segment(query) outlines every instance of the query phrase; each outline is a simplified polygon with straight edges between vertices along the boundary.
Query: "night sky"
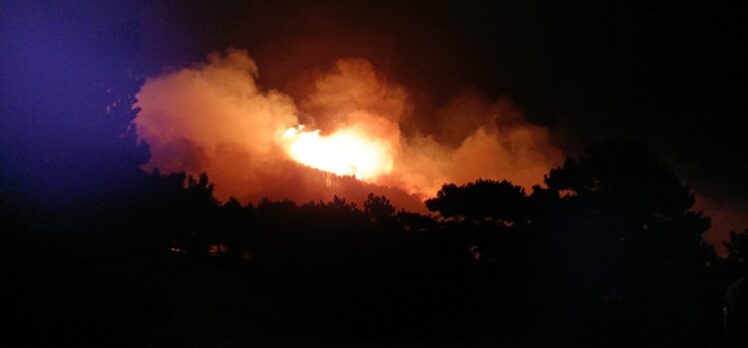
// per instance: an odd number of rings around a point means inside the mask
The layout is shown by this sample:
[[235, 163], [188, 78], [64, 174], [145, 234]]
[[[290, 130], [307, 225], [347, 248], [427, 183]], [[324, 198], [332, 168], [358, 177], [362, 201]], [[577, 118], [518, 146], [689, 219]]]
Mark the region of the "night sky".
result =
[[[125, 4], [62, 2], [34, 3], [3, 1], [0, 21], [2, 78], [1, 161], [5, 185], [81, 186], [58, 176], [84, 159], [74, 154], [94, 152], [96, 129], [87, 129], [86, 119], [48, 117], [46, 111], [85, 106], [71, 104], [86, 98], [76, 79], [103, 80], [116, 68], [132, 77], [150, 76], [199, 61], [209, 52], [233, 47], [247, 49], [260, 66], [260, 83], [297, 97], [297, 86], [313, 71], [329, 67], [338, 57], [365, 57], [410, 92], [415, 115], [403, 129], [429, 129], [434, 110], [453, 94], [468, 89], [492, 99], [507, 97], [524, 110], [528, 120], [549, 129], [554, 143], [568, 154], [576, 154], [589, 142], [602, 137], [644, 141], [659, 151], [686, 182], [734, 219], [745, 221], [748, 213], [748, 140], [742, 121], [748, 112], [746, 12], [722, 4], [687, 5], [683, 2], [585, 2], [542, 3], [531, 1], [459, 2], [435, 1], [319, 1], [303, 3], [200, 1], [129, 2]], [[67, 151], [69, 160], [54, 162]]]

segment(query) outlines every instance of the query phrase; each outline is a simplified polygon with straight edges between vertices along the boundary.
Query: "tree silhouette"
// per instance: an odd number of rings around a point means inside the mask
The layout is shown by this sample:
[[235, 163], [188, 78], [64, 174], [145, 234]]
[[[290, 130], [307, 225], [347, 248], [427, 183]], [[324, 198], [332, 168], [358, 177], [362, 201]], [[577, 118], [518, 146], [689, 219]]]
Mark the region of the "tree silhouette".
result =
[[439, 212], [443, 217], [458, 220], [465, 219], [479, 223], [504, 223], [508, 224], [527, 220], [526, 208], [524, 201], [526, 197], [523, 188], [516, 186], [505, 180], [501, 182], [497, 181], [480, 179], [463, 185], [446, 184], [442, 187], [435, 198], [429, 199], [425, 202], [427, 207], [430, 211]]
[[[705, 285], [704, 276], [717, 259], [713, 249], [703, 241], [702, 236], [709, 226], [709, 219], [698, 213], [689, 211], [694, 201], [693, 195], [658, 157], [641, 144], [613, 142], [602, 142], [591, 145], [579, 159], [569, 158], [562, 167], [552, 170], [545, 180], [549, 191], [560, 198], [554, 207], [544, 207], [562, 212], [555, 215], [546, 215], [551, 221], [540, 222], [555, 234], [548, 240], [564, 275], [563, 290], [568, 296], [581, 296], [582, 301], [564, 300], [581, 308], [598, 308], [590, 312], [579, 310], [576, 316], [587, 317], [591, 326], [595, 310], [613, 311], [618, 318], [613, 321], [617, 334], [627, 334], [628, 342], [653, 341], [654, 334], [641, 326], [656, 328], [660, 340], [690, 344], [705, 337], [685, 328], [692, 324], [683, 320], [686, 311], [701, 311], [701, 318], [715, 318], [718, 307], [711, 303], [694, 308], [693, 300], [715, 295]], [[636, 317], [647, 318], [637, 322]]]
[[370, 193], [364, 203], [364, 212], [376, 221], [381, 221], [385, 219], [391, 218], [395, 212], [395, 208], [387, 198], [383, 196], [378, 196]]
[[[701, 214], [689, 211], [693, 204], [694, 198], [688, 187], [680, 183], [670, 169], [654, 154], [640, 144], [605, 142], [592, 145], [579, 160], [569, 159], [562, 167], [552, 170], [545, 180], [550, 190], [568, 195], [561, 200], [567, 214], [575, 225], [573, 230], [583, 234], [580, 239], [618, 250], [631, 249], [649, 260], [639, 259], [640, 265], [650, 269], [655, 264], [696, 269], [704, 267], [715, 258], [712, 249], [700, 238], [710, 225], [708, 219]], [[627, 260], [635, 261], [633, 257], [625, 256]]]
[[748, 228], [739, 234], [734, 232], [730, 232], [730, 240], [722, 242], [728, 251], [728, 255], [727, 260], [737, 264], [748, 265]]

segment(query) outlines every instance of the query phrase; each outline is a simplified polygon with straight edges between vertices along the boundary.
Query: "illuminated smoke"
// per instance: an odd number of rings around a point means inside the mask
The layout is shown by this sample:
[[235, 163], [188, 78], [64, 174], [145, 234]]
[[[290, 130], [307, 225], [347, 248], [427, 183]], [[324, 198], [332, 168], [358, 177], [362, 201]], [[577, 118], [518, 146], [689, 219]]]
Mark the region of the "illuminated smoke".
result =
[[727, 249], [721, 242], [729, 239], [729, 232], [732, 231], [738, 233], [744, 230], [748, 224], [748, 216], [746, 209], [739, 204], [728, 200], [717, 201], [696, 192], [694, 205], [691, 210], [704, 212], [710, 219], [711, 224], [710, 228], [703, 236], [705, 241], [714, 246], [716, 252], [723, 257], [727, 256]]
[[[151, 145], [152, 158], [146, 169], [158, 168], [165, 173], [183, 171], [193, 175], [205, 171], [215, 184], [217, 196], [222, 199], [232, 196], [251, 202], [264, 197], [302, 201], [328, 199], [335, 195], [359, 202], [371, 191], [385, 195], [402, 208], [424, 210], [419, 200], [432, 196], [446, 182], [464, 183], [479, 178], [506, 179], [526, 187], [542, 182], [543, 175], [561, 161], [561, 153], [551, 145], [547, 129], [527, 123], [520, 112], [506, 99], [494, 102], [472, 94], [463, 94], [454, 98], [432, 117], [440, 131], [432, 134], [402, 135], [400, 124], [413, 114], [407, 92], [403, 87], [390, 82], [364, 59], [341, 59], [328, 71], [319, 77], [305, 98], [297, 102], [281, 92], [263, 89], [257, 82], [258, 68], [245, 51], [229, 50], [224, 54], [212, 54], [205, 63], [148, 79], [139, 94], [137, 106], [142, 109], [136, 120], [139, 136]], [[340, 178], [327, 172], [350, 176]]]

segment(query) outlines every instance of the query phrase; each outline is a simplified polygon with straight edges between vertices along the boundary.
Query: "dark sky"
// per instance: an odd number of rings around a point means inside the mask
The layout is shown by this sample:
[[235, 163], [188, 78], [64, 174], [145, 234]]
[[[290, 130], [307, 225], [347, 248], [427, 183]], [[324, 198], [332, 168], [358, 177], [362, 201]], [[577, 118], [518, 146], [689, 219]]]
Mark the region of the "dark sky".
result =
[[[530, 121], [549, 127], [559, 147], [572, 154], [597, 137], [612, 137], [643, 140], [657, 148], [678, 172], [702, 194], [732, 206], [738, 214], [746, 214], [748, 202], [748, 139], [741, 121], [748, 115], [746, 12], [722, 4], [687, 5], [683, 2], [584, 1], [539, 3], [534, 1], [391, 1], [242, 2], [238, 1], [139, 1], [128, 3], [25, 2], [3, 1], [2, 20], [4, 151], [13, 150], [11, 129], [30, 125], [11, 117], [8, 110], [20, 108], [18, 100], [37, 88], [36, 73], [48, 73], [63, 81], [85, 66], [104, 68], [110, 63], [126, 66], [132, 75], [143, 76], [201, 61], [208, 52], [233, 47], [246, 48], [259, 64], [261, 84], [295, 94], [294, 86], [310, 71], [327, 67], [338, 57], [364, 56], [409, 90], [416, 106], [417, 127], [428, 127], [431, 111], [457, 92], [466, 88], [480, 91], [490, 98], [509, 97], [525, 110]], [[3, 166], [9, 166], [14, 157], [4, 155]]]

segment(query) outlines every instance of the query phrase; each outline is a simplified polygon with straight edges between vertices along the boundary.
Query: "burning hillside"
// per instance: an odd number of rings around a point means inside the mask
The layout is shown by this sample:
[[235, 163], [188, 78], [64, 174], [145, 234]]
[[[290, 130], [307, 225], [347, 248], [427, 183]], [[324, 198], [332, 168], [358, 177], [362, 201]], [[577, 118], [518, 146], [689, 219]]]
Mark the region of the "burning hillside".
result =
[[438, 111], [431, 121], [438, 132], [407, 134], [401, 131], [401, 122], [413, 116], [406, 89], [390, 81], [364, 59], [339, 59], [334, 66], [316, 79], [313, 90], [299, 103], [280, 91], [263, 89], [258, 83], [258, 67], [245, 51], [229, 50], [224, 54], [211, 54], [206, 62], [148, 79], [137, 97], [141, 110], [136, 120], [139, 136], [151, 145], [152, 158], [146, 167], [168, 172], [182, 171], [192, 174], [206, 172], [214, 183], [219, 199], [234, 196], [246, 201], [255, 201], [263, 197], [302, 201], [328, 199], [335, 195], [359, 202], [369, 191], [386, 195], [402, 208], [422, 210], [421, 200], [434, 194], [444, 182], [463, 183], [480, 177], [506, 179], [528, 188], [542, 181], [543, 175], [561, 160], [561, 153], [550, 143], [548, 129], [525, 122], [521, 113], [507, 100], [492, 101], [465, 93], [454, 98]]

